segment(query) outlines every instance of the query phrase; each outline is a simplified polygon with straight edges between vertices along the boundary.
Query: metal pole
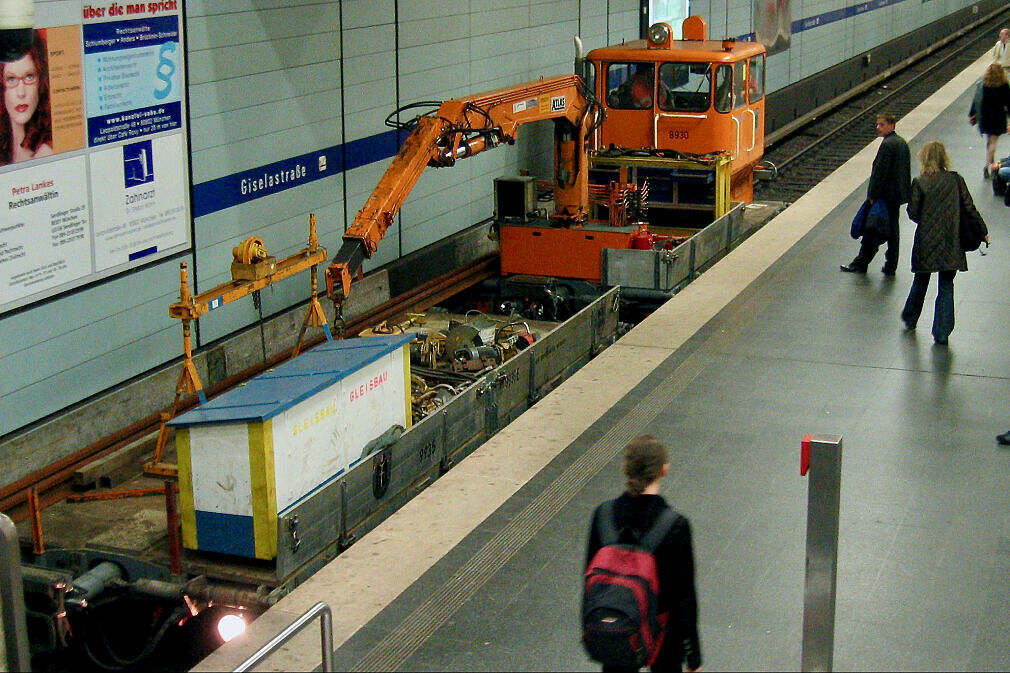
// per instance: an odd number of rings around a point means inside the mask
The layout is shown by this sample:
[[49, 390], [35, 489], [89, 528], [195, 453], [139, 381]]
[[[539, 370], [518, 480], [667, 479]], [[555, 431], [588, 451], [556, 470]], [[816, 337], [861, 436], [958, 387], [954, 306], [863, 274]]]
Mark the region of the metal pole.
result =
[[803, 439], [801, 451], [801, 476], [809, 471], [805, 588], [801, 671], [832, 671], [833, 661], [839, 519], [842, 442], [842, 436], [808, 435]]
[[7, 671], [30, 671], [30, 651], [28, 639], [20, 554], [17, 530], [10, 518], [0, 512], [0, 619], [2, 623], [4, 639], [4, 651]]

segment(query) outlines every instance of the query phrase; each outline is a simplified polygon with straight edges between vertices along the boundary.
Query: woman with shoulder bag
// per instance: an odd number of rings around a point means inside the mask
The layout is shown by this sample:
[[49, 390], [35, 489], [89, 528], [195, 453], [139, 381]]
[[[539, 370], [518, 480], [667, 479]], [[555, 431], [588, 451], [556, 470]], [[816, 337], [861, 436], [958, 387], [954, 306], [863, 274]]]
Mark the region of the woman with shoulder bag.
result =
[[957, 271], [967, 271], [966, 255], [961, 243], [960, 230], [962, 217], [974, 218], [984, 233], [982, 239], [988, 245], [988, 236], [985, 224], [975, 207], [962, 176], [950, 169], [950, 160], [943, 144], [936, 141], [925, 143], [917, 155], [921, 168], [920, 175], [912, 181], [910, 198], [907, 209], [910, 219], [917, 223], [911, 254], [911, 269], [914, 274], [914, 279], [901, 316], [908, 330], [914, 330], [922, 309], [931, 274], [939, 273], [939, 285], [934, 310], [932, 333], [935, 343], [945, 345], [954, 326], [953, 281]]

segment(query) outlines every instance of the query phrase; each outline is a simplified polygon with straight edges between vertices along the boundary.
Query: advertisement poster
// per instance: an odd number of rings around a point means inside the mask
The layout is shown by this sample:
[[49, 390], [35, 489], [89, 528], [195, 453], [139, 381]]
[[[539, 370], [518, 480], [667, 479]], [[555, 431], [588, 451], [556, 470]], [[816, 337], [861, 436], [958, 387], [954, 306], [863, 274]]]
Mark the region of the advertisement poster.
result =
[[190, 244], [187, 149], [184, 104], [182, 20], [178, 0], [138, 3], [86, 3], [68, 0], [36, 6], [32, 44], [22, 57], [0, 65], [3, 99], [0, 108], [0, 188], [5, 196], [0, 212], [0, 313], [28, 305], [51, 296], [189, 248]]
[[790, 47], [792, 30], [792, 15], [789, 0], [755, 0], [755, 40], [767, 47], [769, 56], [786, 50]]

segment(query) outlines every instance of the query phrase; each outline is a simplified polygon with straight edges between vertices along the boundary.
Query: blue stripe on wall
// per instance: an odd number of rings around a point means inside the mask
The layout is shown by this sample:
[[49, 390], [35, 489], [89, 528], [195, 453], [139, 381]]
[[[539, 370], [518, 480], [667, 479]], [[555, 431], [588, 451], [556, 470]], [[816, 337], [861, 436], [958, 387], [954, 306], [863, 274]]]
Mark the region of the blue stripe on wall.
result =
[[[399, 150], [399, 143], [396, 129], [277, 162], [194, 185], [193, 190], [193, 216], [200, 217], [349, 170], [391, 157]], [[796, 34], [872, 11], [901, 3], [909, 0], [870, 0], [791, 22], [791, 32]], [[754, 41], [754, 32], [736, 37], [741, 41]]]
[[854, 16], [901, 3], [908, 0], [872, 0], [868, 2], [863, 2], [838, 10], [834, 10], [810, 17], [793, 21], [790, 28], [794, 34], [850, 18]]
[[194, 185], [193, 190], [193, 217], [199, 217], [296, 187], [393, 156], [398, 151], [397, 130], [392, 130], [377, 135], [308, 153]]
[[[904, 2], [909, 0], [873, 0], [866, 2], [861, 2], [842, 9], [829, 11], [813, 16], [792, 21], [791, 26], [791, 33], [796, 34], [832, 23], [851, 18], [858, 15]], [[755, 41], [755, 36], [753, 32], [736, 37], [740, 41]]]

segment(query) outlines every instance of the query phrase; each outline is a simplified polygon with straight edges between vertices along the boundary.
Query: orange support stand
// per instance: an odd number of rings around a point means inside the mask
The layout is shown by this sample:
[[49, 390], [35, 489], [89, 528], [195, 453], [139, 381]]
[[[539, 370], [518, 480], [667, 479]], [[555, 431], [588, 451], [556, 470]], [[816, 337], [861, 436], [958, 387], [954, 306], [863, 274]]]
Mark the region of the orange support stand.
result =
[[[305, 332], [309, 325], [323, 328], [329, 341], [333, 338], [323, 310], [317, 296], [318, 283], [317, 265], [327, 261], [327, 250], [319, 245], [314, 214], [310, 214], [308, 247], [293, 255], [278, 262], [269, 261], [268, 273], [260, 273], [254, 269], [255, 265], [239, 259], [232, 265], [233, 279], [195, 297], [190, 293], [186, 262], [180, 263], [180, 300], [169, 307], [169, 316], [181, 319], [183, 326], [184, 359], [171, 410], [162, 413], [157, 443], [153, 460], [145, 465], [144, 472], [151, 475], [174, 478], [178, 475], [177, 465], [163, 462], [164, 450], [167, 443], [167, 423], [175, 416], [182, 396], [187, 393], [197, 393], [201, 404], [207, 401], [193, 360], [190, 330], [190, 322], [223, 305], [256, 292], [306, 269], [311, 270], [311, 294], [307, 313], [291, 357], [299, 352]], [[235, 278], [236, 267], [246, 271], [255, 270], [246, 277]]]
[[[333, 339], [323, 308], [318, 298], [318, 269], [314, 263], [310, 268], [310, 296], [309, 305], [295, 345], [292, 352], [291, 357], [297, 356], [301, 348], [304, 337], [309, 326], [320, 327], [325, 331], [328, 342]], [[316, 236], [316, 228], [315, 215], [310, 213], [310, 231], [307, 251], [314, 251], [318, 249], [318, 240]]]

